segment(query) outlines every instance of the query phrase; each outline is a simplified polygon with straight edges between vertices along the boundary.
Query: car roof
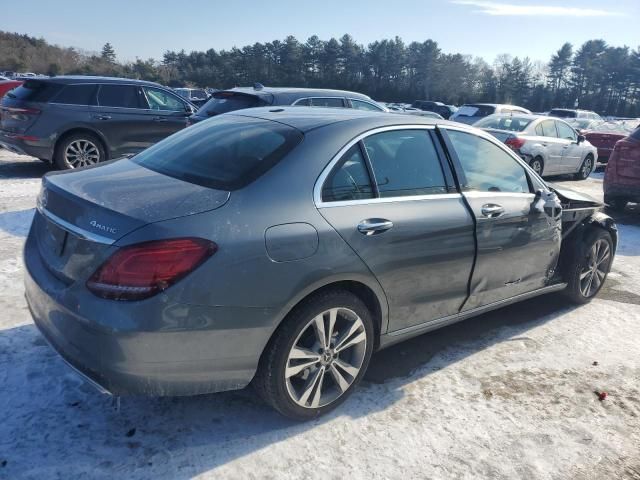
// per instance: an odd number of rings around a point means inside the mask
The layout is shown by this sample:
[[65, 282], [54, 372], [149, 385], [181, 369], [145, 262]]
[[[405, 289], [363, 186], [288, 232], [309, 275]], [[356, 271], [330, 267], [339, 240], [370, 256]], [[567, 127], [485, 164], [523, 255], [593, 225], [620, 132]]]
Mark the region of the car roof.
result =
[[433, 118], [389, 112], [378, 112], [354, 109], [294, 106], [286, 106], [278, 107], [270, 106], [238, 110], [224, 114], [264, 119], [278, 122], [305, 132], [339, 122], [347, 121], [361, 123], [363, 128], [369, 127], [373, 128], [385, 126], [400, 125], [450, 125], [465, 128], [458, 123]]
[[369, 96], [356, 92], [348, 91], [344, 90], [328, 89], [302, 88], [292, 87], [270, 87], [264, 86], [260, 88], [248, 87], [237, 87], [226, 90], [221, 90], [215, 93], [230, 91], [254, 95], [268, 94], [272, 95], [283, 94], [293, 94], [298, 95], [302, 98], [313, 96], [325, 96], [346, 97], [367, 100], [372, 100]]
[[163, 87], [160, 84], [143, 80], [115, 77], [94, 76], [72, 75], [67, 76], [60, 76], [45, 78], [32, 78], [29, 80], [37, 81], [67, 84], [90, 83], [103, 83], [107, 84], [110, 83], [117, 84], [122, 83], [143, 85], [159, 87]]

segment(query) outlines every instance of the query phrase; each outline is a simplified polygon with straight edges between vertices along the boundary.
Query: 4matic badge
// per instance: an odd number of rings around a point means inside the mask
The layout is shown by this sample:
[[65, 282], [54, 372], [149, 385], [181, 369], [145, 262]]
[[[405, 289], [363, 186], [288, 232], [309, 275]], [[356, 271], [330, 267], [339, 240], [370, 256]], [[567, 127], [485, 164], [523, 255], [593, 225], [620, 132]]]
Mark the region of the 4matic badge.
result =
[[116, 228], [105, 225], [99, 223], [95, 220], [92, 220], [90, 223], [91, 226], [96, 229], [99, 230], [109, 233], [114, 234], [117, 232]]

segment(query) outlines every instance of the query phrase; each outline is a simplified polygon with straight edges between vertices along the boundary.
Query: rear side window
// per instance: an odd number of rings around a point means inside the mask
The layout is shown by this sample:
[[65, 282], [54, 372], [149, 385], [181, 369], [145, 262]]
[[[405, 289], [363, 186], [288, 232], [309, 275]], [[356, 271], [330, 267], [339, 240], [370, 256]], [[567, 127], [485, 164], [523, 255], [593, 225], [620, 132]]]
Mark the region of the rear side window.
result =
[[577, 112], [572, 110], [553, 109], [549, 112], [549, 116], [552, 116], [560, 118], [576, 118], [577, 116]]
[[295, 102], [295, 106], [310, 106], [311, 104], [311, 99], [307, 98], [302, 99], [298, 100]]
[[359, 143], [349, 149], [337, 166], [328, 177], [322, 189], [322, 201], [327, 202], [365, 199], [374, 198], [372, 186], [365, 160], [362, 154]]
[[133, 161], [152, 170], [181, 180], [216, 189], [233, 190], [240, 188], [250, 183], [268, 170], [292, 150], [303, 138], [302, 133], [294, 128], [275, 122], [238, 116], [224, 116], [206, 122], [202, 122], [181, 131], [163, 140], [134, 157]]
[[27, 101], [36, 102], [48, 102], [51, 98], [59, 93], [63, 89], [64, 85], [59, 83], [28, 80], [23, 83], [23, 84], [6, 94], [11, 98]]
[[438, 156], [430, 136], [426, 130], [396, 130], [368, 136], [363, 142], [370, 159], [380, 197], [391, 197], [410, 196], [443, 193], [447, 193], [446, 184]]
[[147, 108], [146, 101], [143, 101], [142, 92], [138, 86], [128, 85], [105, 84], [100, 86], [98, 94], [98, 104], [101, 106], [125, 108]]
[[233, 92], [218, 92], [213, 94], [213, 95], [206, 104], [202, 106], [199, 112], [202, 112], [209, 116], [211, 116], [233, 111], [262, 106], [268, 103], [256, 96]]
[[317, 107], [326, 107], [343, 108], [344, 106], [343, 99], [339, 98], [326, 98], [311, 98], [311, 105]]
[[485, 139], [472, 134], [457, 131], [449, 130], [448, 134], [458, 157], [465, 177], [461, 178], [463, 189], [467, 191], [529, 193], [530, 191], [527, 175], [523, 167], [506, 152], [496, 145]]
[[52, 100], [54, 103], [78, 105], [95, 105], [95, 93], [97, 86], [94, 84], [79, 84], [77, 85], [68, 85]]
[[480, 105], [464, 105], [457, 110], [457, 115], [461, 116], [472, 117], [484, 117], [495, 113], [496, 108], [494, 106]]

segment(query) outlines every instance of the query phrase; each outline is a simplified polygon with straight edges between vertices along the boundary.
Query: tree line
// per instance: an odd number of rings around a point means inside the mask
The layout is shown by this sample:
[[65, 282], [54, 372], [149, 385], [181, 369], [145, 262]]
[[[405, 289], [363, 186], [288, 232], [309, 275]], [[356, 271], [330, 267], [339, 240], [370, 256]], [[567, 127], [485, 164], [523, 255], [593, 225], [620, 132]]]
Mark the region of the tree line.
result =
[[44, 40], [24, 35], [0, 32], [0, 69], [54, 74], [82, 74], [122, 76], [156, 81], [169, 86], [195, 86], [221, 88], [251, 85], [256, 81], [270, 86], [324, 87], [359, 91], [381, 101], [411, 101], [417, 99], [437, 100], [457, 105], [472, 102], [513, 103], [539, 112], [555, 107], [577, 107], [617, 116], [640, 116], [640, 48], [611, 46], [601, 39], [589, 40], [577, 48], [566, 42], [546, 63], [502, 53], [491, 64], [481, 58], [443, 52], [434, 40], [405, 44], [400, 37], [375, 41], [364, 47], [347, 34], [338, 39], [323, 40], [315, 35], [303, 42], [293, 37], [226, 50], [186, 51], [166, 51], [161, 60], [150, 59], [124, 63], [117, 62], [114, 48], [107, 43], [101, 52], [91, 53], [51, 45]]

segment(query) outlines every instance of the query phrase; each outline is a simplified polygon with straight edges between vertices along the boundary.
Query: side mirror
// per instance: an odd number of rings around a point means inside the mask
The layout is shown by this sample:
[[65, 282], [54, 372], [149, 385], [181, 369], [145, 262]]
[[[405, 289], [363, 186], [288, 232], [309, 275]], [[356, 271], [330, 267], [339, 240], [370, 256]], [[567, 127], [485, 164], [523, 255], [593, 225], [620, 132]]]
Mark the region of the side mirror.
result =
[[577, 143], [579, 144], [585, 141], [586, 139], [585, 135], [579, 134], [577, 138]]
[[562, 206], [560, 201], [556, 194], [552, 191], [545, 191], [539, 188], [536, 192], [534, 199], [531, 205], [531, 213], [544, 213], [548, 216], [555, 219], [559, 218], [562, 212]]

